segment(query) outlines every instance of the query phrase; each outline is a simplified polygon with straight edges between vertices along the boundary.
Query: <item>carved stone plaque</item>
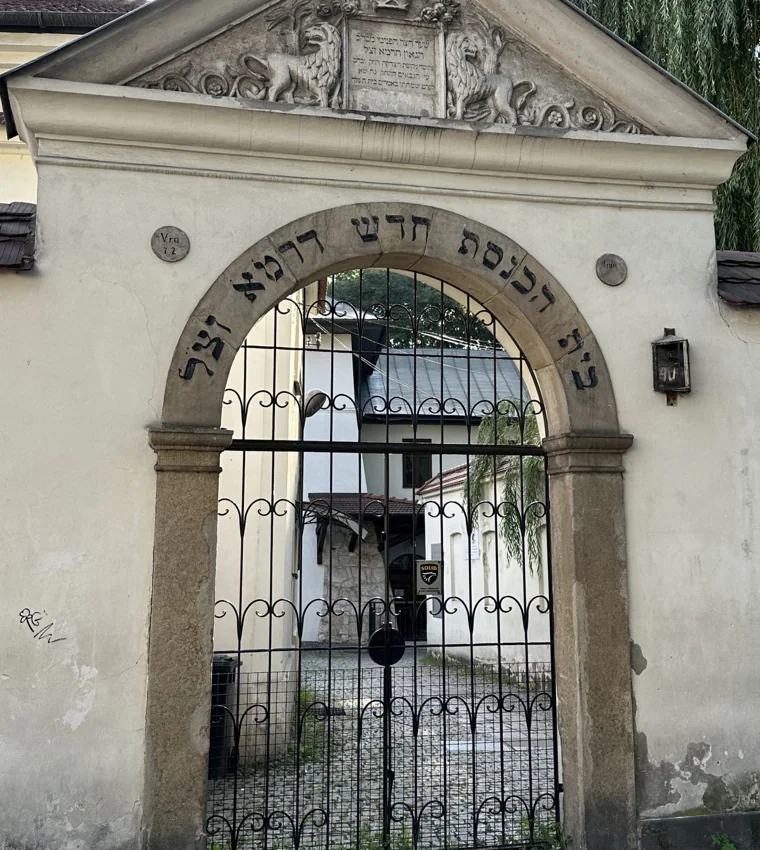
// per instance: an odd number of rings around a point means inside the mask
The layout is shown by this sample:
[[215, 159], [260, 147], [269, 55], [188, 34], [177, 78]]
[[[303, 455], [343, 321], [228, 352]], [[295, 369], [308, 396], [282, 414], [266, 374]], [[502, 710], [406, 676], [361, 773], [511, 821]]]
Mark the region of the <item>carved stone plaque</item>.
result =
[[438, 27], [381, 19], [352, 18], [347, 22], [346, 51], [346, 101], [349, 109], [369, 112], [390, 113], [424, 117], [445, 117], [445, 73], [443, 64], [442, 33]]
[[151, 240], [151, 247], [158, 258], [166, 262], [178, 262], [186, 257], [190, 249], [190, 243], [188, 235], [181, 229], [171, 226], [164, 226], [155, 231]]
[[600, 133], [646, 133], [651, 132], [531, 45], [473, 0], [327, 0], [312, 4], [309, 0], [276, 0], [252, 16], [133, 79], [129, 85], [174, 92], [236, 98], [250, 106], [256, 101], [356, 112], [463, 121], [566, 132], [572, 130]]

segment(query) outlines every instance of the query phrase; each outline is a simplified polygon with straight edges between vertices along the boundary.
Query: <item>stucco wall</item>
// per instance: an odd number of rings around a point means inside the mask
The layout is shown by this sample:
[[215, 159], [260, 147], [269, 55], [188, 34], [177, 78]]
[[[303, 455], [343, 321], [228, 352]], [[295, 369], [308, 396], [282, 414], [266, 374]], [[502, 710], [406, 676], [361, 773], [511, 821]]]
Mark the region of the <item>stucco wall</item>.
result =
[[[380, 423], [365, 423], [362, 428], [362, 438], [367, 441], [376, 442], [400, 442], [416, 437], [412, 424], [392, 424], [387, 427]], [[414, 495], [414, 490], [403, 486], [403, 456], [395, 454], [389, 456], [389, 495], [411, 499]], [[384, 459], [382, 455], [366, 455], [365, 462], [369, 492], [383, 492], [385, 471], [384, 466]], [[439, 474], [442, 463], [445, 470], [465, 462], [466, 458], [461, 455], [444, 454], [432, 457], [432, 477]], [[445, 428], [445, 442], [465, 444], [470, 438], [467, 427], [448, 424]], [[435, 443], [441, 441], [441, 424], [418, 424], [416, 435], [419, 440], [431, 440]]]
[[[612, 375], [623, 429], [637, 438], [627, 457], [626, 499], [631, 619], [637, 674], [634, 681], [639, 749], [660, 772], [641, 789], [645, 814], [696, 808], [709, 788], [745, 779], [760, 768], [756, 718], [760, 689], [752, 647], [758, 631], [756, 514], [760, 475], [752, 463], [760, 444], [755, 395], [759, 325], [718, 305], [715, 293], [712, 217], [707, 210], [650, 207], [651, 190], [619, 189], [637, 204], [597, 205], [594, 197], [618, 193], [617, 187], [585, 185], [586, 202], [529, 201], [491, 191], [452, 194], [412, 187], [404, 168], [384, 167], [389, 190], [347, 182], [328, 187], [304, 179], [302, 165], [279, 161], [275, 167], [294, 181], [224, 180], [190, 174], [99, 170], [40, 164], [39, 253], [34, 273], [0, 277], [0, 323], [5, 354], [0, 380], [5, 450], [0, 458], [2, 514], [3, 659], [0, 674], [0, 798], [3, 808], [0, 847], [134, 848], [141, 804], [146, 645], [150, 592], [155, 474], [145, 428], [158, 422], [164, 385], [176, 342], [197, 301], [225, 266], [248, 246], [276, 227], [316, 209], [373, 200], [410, 200], [450, 209], [502, 231], [536, 256], [566, 287], [597, 336]], [[668, 324], [692, 343], [694, 392], [673, 408], [652, 391], [650, 343]], [[151, 233], [168, 222], [188, 231], [193, 245], [189, 258], [175, 265], [163, 264], [149, 251]], [[593, 275], [596, 258], [604, 252], [619, 252], [629, 264], [629, 280], [619, 289], [608, 289]], [[35, 639], [18, 614], [27, 607], [53, 622], [57, 644]], [[418, 173], [419, 184], [445, 186], [447, 174]], [[697, 753], [705, 773], [683, 761]], [[666, 775], [667, 802], [659, 793]]]

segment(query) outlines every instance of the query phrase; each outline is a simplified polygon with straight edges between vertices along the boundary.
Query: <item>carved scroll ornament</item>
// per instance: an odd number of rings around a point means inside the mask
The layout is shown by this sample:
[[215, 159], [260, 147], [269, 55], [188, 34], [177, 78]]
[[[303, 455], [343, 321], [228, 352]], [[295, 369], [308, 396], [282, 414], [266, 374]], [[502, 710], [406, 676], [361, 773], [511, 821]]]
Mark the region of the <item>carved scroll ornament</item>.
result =
[[617, 117], [614, 108], [599, 98], [596, 103], [578, 103], [573, 97], [558, 101], [541, 97], [541, 84], [531, 80], [514, 81], [509, 73], [499, 71], [501, 56], [507, 44], [507, 38], [502, 28], [490, 25], [482, 15], [476, 13], [477, 21], [466, 31], [449, 31], [446, 37], [446, 75], [448, 115], [458, 120], [480, 121], [525, 126], [607, 132], [642, 133], [640, 124]]
[[[364, 34], [373, 20], [387, 21], [389, 15], [407, 29], [410, 40], [418, 33], [429, 40], [431, 27], [438, 30], [446, 74], [429, 74], [439, 87], [440, 103], [436, 116], [468, 121], [562, 130], [582, 130], [609, 133], [651, 133], [647, 128], [623, 115], [579, 81], [572, 78], [532, 48], [513, 37], [469, 2], [454, 0], [391, 0], [375, 0], [375, 13], [365, 10], [358, 0], [334, 0], [313, 4], [311, 0], [297, 0], [277, 6], [264, 27], [255, 17], [224, 36], [219, 37], [162, 66], [161, 75], [147, 74], [130, 83], [141, 87], [263, 101], [304, 104], [327, 108], [357, 108], [350, 97], [344, 102], [346, 87], [351, 91], [352, 79], [343, 66], [347, 61], [343, 43], [355, 17], [361, 18]], [[363, 63], [363, 74], [374, 73], [389, 89], [388, 98], [381, 99], [379, 111], [398, 110], [401, 114], [432, 115], [407, 100], [405, 108], [392, 95], [395, 74], [403, 75], [402, 90], [414, 90], [414, 83], [406, 83], [416, 71], [396, 49], [397, 62], [384, 55], [380, 45], [375, 56], [369, 48], [365, 57], [352, 60]], [[388, 45], [388, 26], [377, 44]]]

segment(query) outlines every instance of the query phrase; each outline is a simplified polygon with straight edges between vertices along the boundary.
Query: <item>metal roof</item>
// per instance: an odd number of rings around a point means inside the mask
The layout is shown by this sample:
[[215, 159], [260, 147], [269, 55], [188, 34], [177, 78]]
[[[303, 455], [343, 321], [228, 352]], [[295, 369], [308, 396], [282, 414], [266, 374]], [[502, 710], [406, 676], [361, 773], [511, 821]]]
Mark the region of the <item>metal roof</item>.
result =
[[406, 418], [413, 416], [459, 418], [478, 418], [493, 411], [495, 403], [504, 399], [529, 399], [529, 394], [521, 381], [518, 363], [505, 352], [497, 351], [457, 349], [404, 349], [386, 348], [380, 352], [375, 368], [361, 387], [360, 409], [364, 417], [371, 416]]
[[760, 305], [760, 253], [752, 252], [740, 252], [718, 251], [717, 255], [718, 271], [718, 292], [721, 298], [728, 303], [738, 306], [755, 306]]
[[22, 271], [31, 269], [34, 262], [35, 230], [36, 224], [36, 204], [15, 202], [7, 204], [0, 204], [0, 270], [7, 269]]

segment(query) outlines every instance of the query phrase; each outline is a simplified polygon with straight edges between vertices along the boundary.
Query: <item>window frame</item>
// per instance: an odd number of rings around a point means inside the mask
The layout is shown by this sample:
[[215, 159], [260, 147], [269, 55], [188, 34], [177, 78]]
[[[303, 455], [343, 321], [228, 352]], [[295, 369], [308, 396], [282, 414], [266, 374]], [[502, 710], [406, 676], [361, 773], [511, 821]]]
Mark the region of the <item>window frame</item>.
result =
[[[402, 454], [402, 489], [418, 489], [424, 485], [433, 475], [432, 455], [426, 454], [422, 455], [411, 452]], [[402, 439], [402, 443], [418, 444], [422, 443], [427, 444], [432, 444], [433, 440], [424, 438], [415, 439], [411, 438]], [[428, 474], [424, 476], [420, 474], [420, 461], [428, 461], [429, 465]], [[410, 462], [411, 470], [407, 469]], [[412, 473], [408, 476], [408, 472]]]

